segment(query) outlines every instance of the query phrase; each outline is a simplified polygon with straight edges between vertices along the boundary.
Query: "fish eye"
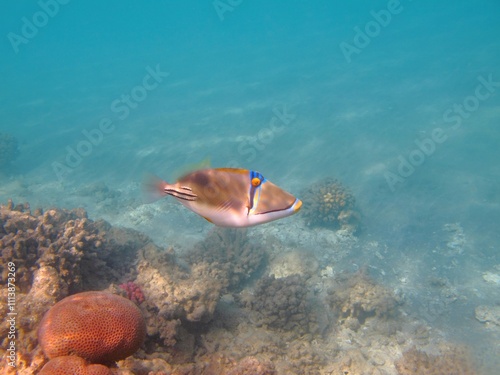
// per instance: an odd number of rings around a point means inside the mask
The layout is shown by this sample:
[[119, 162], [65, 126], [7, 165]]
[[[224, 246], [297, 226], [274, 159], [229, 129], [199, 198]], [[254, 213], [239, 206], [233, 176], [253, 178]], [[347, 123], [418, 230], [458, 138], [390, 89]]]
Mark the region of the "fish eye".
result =
[[252, 186], [257, 187], [261, 184], [261, 179], [257, 177], [253, 177], [255, 178], [252, 178], [251, 182]]

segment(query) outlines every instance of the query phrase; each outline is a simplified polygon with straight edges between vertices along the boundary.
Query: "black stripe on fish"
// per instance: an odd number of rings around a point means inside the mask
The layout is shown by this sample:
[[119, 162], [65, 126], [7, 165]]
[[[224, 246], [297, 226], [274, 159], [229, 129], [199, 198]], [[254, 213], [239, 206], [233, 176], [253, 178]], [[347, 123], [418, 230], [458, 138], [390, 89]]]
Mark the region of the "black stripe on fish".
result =
[[186, 186], [182, 186], [178, 189], [168, 187], [164, 189], [164, 192], [179, 199], [190, 201], [194, 201], [197, 199], [197, 195], [191, 192], [193, 190], [192, 189]]
[[285, 211], [289, 209], [294, 206], [297, 202], [297, 200], [293, 202], [293, 203], [288, 206], [284, 208], [273, 210], [266, 211], [257, 213], [256, 215], [267, 214], [275, 212]]

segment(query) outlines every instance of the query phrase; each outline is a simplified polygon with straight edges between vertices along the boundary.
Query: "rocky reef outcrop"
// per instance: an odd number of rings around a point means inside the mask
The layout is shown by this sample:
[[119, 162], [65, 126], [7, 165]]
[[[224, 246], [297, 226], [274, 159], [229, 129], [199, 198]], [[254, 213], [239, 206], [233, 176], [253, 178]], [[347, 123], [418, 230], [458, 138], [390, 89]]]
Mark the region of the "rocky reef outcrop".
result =
[[379, 323], [390, 320], [396, 324], [397, 323], [395, 319], [399, 314], [398, 306], [401, 302], [396, 297], [393, 292], [376, 283], [364, 272], [361, 271], [353, 275], [340, 275], [334, 279], [331, 286], [329, 287], [327, 301], [337, 317], [338, 323], [356, 331], [370, 319], [376, 317]]
[[419, 374], [434, 375], [450, 374], [459, 375], [478, 375], [475, 369], [468, 352], [463, 348], [455, 346], [447, 346], [440, 348], [440, 353], [429, 354], [413, 347], [403, 353], [400, 359], [395, 362], [395, 366], [399, 375], [421, 375]]
[[192, 250], [187, 254], [185, 258], [190, 264], [205, 263], [209, 264], [211, 268], [216, 268], [225, 275], [222, 280], [225, 288], [233, 290], [241, 287], [241, 283], [248, 279], [265, 263], [267, 256], [262, 244], [251, 242], [246, 229], [235, 229], [214, 227], [209, 233], [205, 239], [196, 244]]

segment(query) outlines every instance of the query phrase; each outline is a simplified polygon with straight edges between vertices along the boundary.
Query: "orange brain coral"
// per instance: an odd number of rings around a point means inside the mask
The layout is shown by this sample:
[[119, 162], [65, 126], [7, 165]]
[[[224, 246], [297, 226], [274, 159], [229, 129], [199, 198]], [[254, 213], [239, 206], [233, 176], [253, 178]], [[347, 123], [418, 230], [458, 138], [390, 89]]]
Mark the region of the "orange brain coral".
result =
[[50, 360], [37, 375], [69, 375], [67, 374], [76, 375], [111, 375], [113, 374], [111, 370], [105, 366], [98, 364], [89, 364], [82, 358], [75, 356], [62, 356]]
[[71, 355], [77, 355], [93, 363], [108, 363], [123, 359], [132, 354], [139, 348], [145, 337], [146, 328], [144, 319], [140, 310], [133, 302], [120, 296], [105, 292], [83, 292], [65, 298], [58, 302], [46, 313], [41, 322], [38, 331], [38, 338], [45, 355], [49, 358]]

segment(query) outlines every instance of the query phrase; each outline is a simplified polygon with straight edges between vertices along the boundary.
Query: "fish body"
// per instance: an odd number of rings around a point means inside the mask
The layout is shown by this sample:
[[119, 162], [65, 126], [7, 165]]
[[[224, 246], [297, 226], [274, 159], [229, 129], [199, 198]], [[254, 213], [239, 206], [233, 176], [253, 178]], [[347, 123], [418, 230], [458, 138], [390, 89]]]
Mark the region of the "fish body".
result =
[[154, 198], [159, 198], [170, 194], [186, 207], [216, 225], [226, 227], [246, 227], [268, 222], [292, 215], [300, 209], [302, 202], [291, 194], [280, 188], [265, 178], [258, 172], [244, 169], [232, 168], [200, 169], [185, 175], [173, 184], [157, 179], [148, 184], [147, 189]]

